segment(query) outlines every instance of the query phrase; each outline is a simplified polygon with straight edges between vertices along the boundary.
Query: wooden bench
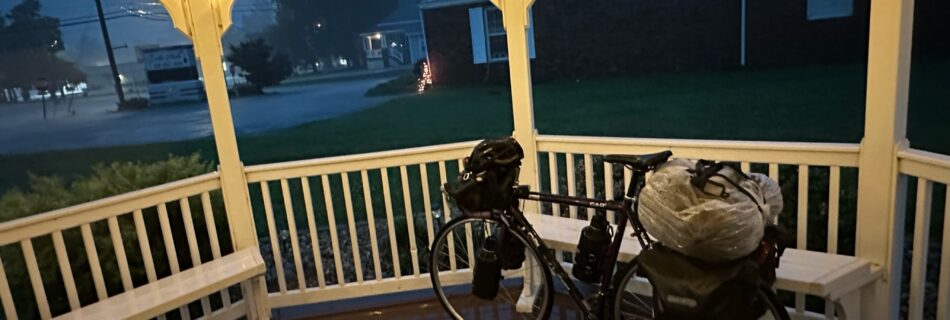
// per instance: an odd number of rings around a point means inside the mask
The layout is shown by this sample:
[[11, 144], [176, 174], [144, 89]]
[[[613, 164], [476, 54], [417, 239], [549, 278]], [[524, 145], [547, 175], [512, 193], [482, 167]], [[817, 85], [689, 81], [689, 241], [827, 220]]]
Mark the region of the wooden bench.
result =
[[[848, 256], [793, 249], [787, 249], [782, 257], [777, 274], [776, 286], [778, 289], [822, 297], [836, 303], [840, 308], [839, 313], [844, 313], [848, 319], [861, 319], [860, 310], [860, 289], [881, 278], [880, 270], [864, 259]], [[572, 252], [576, 250], [576, 246], [582, 229], [588, 225], [588, 221], [528, 213], [527, 218], [541, 237], [553, 249]], [[642, 249], [636, 239], [627, 234], [621, 246], [620, 260], [627, 261], [633, 259]]]
[[[145, 285], [60, 316], [55, 319], [150, 319], [239, 283], [245, 288], [243, 304], [246, 308], [241, 313], [223, 318], [234, 318], [246, 315], [249, 319], [270, 318], [270, 312], [266, 302], [266, 290], [263, 283], [263, 277], [266, 266], [257, 248], [248, 248]], [[232, 304], [232, 308], [241, 307]]]

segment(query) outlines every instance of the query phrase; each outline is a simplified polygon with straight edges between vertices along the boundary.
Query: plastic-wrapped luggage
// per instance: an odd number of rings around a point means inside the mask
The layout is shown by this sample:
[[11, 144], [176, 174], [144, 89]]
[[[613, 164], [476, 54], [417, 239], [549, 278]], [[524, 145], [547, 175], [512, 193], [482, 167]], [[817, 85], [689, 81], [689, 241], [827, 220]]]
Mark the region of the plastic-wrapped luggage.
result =
[[707, 178], [712, 189], [698, 187], [696, 181], [697, 167], [695, 163], [682, 159], [675, 159], [657, 168], [640, 193], [639, 216], [648, 233], [667, 247], [687, 255], [709, 261], [725, 261], [743, 257], [751, 253], [758, 247], [766, 226], [775, 223], [783, 205], [780, 187], [775, 181], [762, 174], [744, 174], [727, 166]]

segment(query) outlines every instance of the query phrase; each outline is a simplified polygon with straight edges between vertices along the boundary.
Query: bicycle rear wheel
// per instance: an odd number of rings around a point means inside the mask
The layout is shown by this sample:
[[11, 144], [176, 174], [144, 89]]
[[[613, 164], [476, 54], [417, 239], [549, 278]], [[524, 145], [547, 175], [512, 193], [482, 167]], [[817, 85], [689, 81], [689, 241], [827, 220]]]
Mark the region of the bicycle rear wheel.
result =
[[[621, 276], [615, 286], [616, 291], [611, 305], [612, 319], [621, 320], [639, 320], [654, 319], [655, 314], [653, 306], [652, 287], [646, 277], [639, 273], [640, 269], [635, 258], [630, 264], [620, 270], [617, 274]], [[767, 288], [763, 288], [757, 291], [757, 301], [765, 306], [765, 314], [757, 319], [776, 320], [790, 320], [789, 315], [783, 305], [777, 298], [773, 291]]]
[[[436, 236], [432, 246], [429, 262], [430, 278], [437, 297], [450, 316], [455, 319], [487, 318], [508, 319], [546, 319], [551, 311], [554, 295], [550, 271], [542, 265], [540, 258], [534, 250], [525, 249], [525, 260], [518, 270], [502, 270], [502, 278], [497, 295], [492, 301], [476, 297], [472, 294], [473, 282], [473, 272], [476, 256], [488, 236], [500, 232], [507, 232], [508, 236], [513, 237], [527, 248], [531, 247], [527, 241], [518, 234], [504, 230], [505, 226], [496, 220], [488, 219], [459, 217], [444, 225]], [[527, 286], [523, 276], [527, 272], [531, 272], [534, 286]], [[533, 291], [534, 299], [522, 297]], [[519, 300], [523, 301], [519, 311]], [[526, 286], [535, 290], [526, 290]]]

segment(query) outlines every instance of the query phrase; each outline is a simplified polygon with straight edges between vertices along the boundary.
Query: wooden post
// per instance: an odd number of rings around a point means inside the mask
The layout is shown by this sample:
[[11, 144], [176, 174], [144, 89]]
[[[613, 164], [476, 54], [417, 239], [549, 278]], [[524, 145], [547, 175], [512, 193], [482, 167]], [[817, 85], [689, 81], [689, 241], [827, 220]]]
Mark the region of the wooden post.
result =
[[904, 199], [906, 192], [906, 178], [901, 178], [897, 170], [897, 151], [908, 146], [905, 140], [913, 18], [913, 0], [876, 0], [871, 3], [865, 125], [865, 133], [860, 152], [856, 252], [857, 256], [867, 259], [883, 268], [884, 279], [861, 292], [861, 315], [867, 319], [894, 319], [898, 316], [901, 260], [903, 243]]
[[[538, 190], [540, 186], [537, 147], [536, 139], [537, 133], [534, 123], [532, 89], [529, 50], [527, 30], [530, 26], [529, 11], [534, 0], [491, 0], [491, 2], [501, 10], [507, 36], [508, 54], [514, 125], [513, 137], [522, 145], [525, 153], [525, 158], [522, 162], [521, 174], [519, 179], [521, 184], [530, 184], [532, 190]], [[529, 213], [539, 213], [538, 204], [532, 201], [526, 201], [524, 212]]]
[[[219, 169], [223, 195], [229, 223], [232, 240], [236, 249], [254, 248], [258, 246], [243, 165], [240, 160], [236, 138], [222, 63], [223, 52], [221, 38], [224, 33], [231, 24], [231, 11], [234, 0], [162, 0], [176, 28], [192, 40], [197, 58], [200, 62], [209, 108], [215, 143], [219, 159]], [[260, 299], [267, 296], [266, 288], [261, 281], [251, 281], [244, 285], [245, 296]], [[249, 304], [249, 318], [253, 319], [270, 317], [267, 301], [255, 301]]]

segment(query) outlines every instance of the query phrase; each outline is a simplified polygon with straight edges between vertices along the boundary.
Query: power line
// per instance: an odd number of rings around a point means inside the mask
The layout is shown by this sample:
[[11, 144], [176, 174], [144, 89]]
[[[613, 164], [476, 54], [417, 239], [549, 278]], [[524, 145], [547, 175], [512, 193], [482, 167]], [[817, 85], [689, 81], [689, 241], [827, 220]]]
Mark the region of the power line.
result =
[[[92, 16], [93, 17], [77, 18], [69, 18], [74, 21], [66, 22], [61, 22], [55, 26], [33, 27], [34, 28], [7, 30], [0, 31], [0, 35], [22, 32], [27, 32], [77, 26], [86, 24], [95, 23], [99, 21], [98, 17]], [[131, 13], [127, 11], [117, 11], [106, 14], [105, 21], [129, 17], [136, 17], [154, 21], [170, 21], [170, 17], [163, 13], [161, 14], [143, 14], [143, 15]], [[232, 11], [232, 13], [247, 13], [267, 11], [275, 11], [270, 9], [264, 10], [255, 10], [237, 9]]]

